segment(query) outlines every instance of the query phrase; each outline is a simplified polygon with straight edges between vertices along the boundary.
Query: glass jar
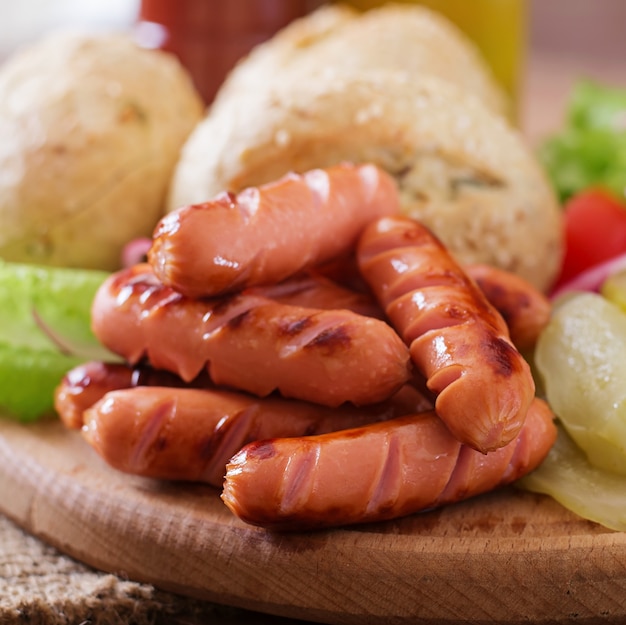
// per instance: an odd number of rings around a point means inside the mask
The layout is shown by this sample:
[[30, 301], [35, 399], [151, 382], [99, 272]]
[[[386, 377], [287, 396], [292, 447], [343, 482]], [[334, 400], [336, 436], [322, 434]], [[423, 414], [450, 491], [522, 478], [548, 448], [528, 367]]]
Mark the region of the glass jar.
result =
[[211, 102], [217, 90], [233, 65], [256, 45], [269, 38], [290, 22], [320, 5], [322, 1], [310, 0], [141, 0], [138, 19], [135, 29], [135, 38], [139, 45], [150, 48], [159, 48], [176, 54], [183, 64], [190, 72], [199, 91], [207, 104]]

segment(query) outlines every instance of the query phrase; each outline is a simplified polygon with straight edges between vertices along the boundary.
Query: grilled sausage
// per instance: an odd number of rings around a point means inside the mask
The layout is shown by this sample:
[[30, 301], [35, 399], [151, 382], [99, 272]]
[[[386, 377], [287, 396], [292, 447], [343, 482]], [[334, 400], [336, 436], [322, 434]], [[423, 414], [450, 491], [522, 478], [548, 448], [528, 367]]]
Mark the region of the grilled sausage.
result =
[[394, 179], [375, 165], [354, 165], [346, 163], [323, 169], [312, 170], [300, 175], [292, 173], [274, 182], [244, 190], [238, 194], [224, 193], [209, 202], [179, 208], [165, 216], [156, 227], [148, 257], [158, 278], [165, 284], [190, 297], [213, 296], [242, 289], [249, 286], [279, 282], [304, 269], [326, 261], [353, 247], [358, 236], [367, 223], [378, 217], [398, 213], [399, 197]]
[[267, 440], [250, 443], [233, 456], [227, 466], [222, 499], [232, 512], [247, 523], [277, 530], [298, 530], [347, 525], [392, 519], [468, 498], [514, 481], [538, 466], [554, 443], [556, 432], [552, 413], [545, 402], [536, 398], [531, 405], [524, 425], [513, 442], [486, 455], [461, 444], [446, 428], [435, 412], [407, 416], [350, 430], [316, 436]]
[[417, 410], [428, 409], [431, 405], [411, 387], [404, 387], [389, 401], [364, 408], [349, 406], [332, 409], [313, 404], [278, 398], [256, 398], [241, 393], [186, 388], [136, 387], [107, 393], [84, 413], [83, 435], [100, 456], [116, 469], [141, 476], [164, 479], [206, 482], [214, 486], [222, 486], [226, 465], [230, 457], [246, 444], [260, 438], [302, 436], [334, 431], [388, 419]]
[[97, 338], [108, 348], [133, 365], [146, 358], [152, 367], [173, 372], [186, 381], [192, 380], [205, 368], [213, 383], [265, 396], [277, 389], [283, 396], [334, 406], [349, 401], [358, 405], [379, 402], [389, 397], [411, 378], [412, 370], [408, 349], [394, 330], [384, 322], [343, 310], [320, 310], [289, 306], [259, 296], [239, 294], [230, 297], [200, 300], [187, 298], [159, 282], [146, 263], [110, 275], [97, 292], [92, 306], [92, 327]]
[[83, 425], [83, 413], [110, 391], [141, 386], [155, 386], [207, 388], [212, 386], [206, 375], [201, 374], [193, 381], [186, 383], [178, 376], [167, 371], [157, 370], [145, 365], [130, 366], [122, 363], [108, 363], [97, 361], [90, 361], [75, 367], [67, 372], [55, 390], [54, 397], [55, 410], [66, 427], [79, 430]]
[[526, 280], [512, 273], [489, 265], [480, 264], [464, 265], [464, 270], [478, 285], [488, 300], [498, 311], [506, 321], [512, 342], [521, 352], [526, 353], [533, 349], [541, 332], [549, 321], [552, 307], [549, 298]]
[[265, 297], [284, 304], [309, 308], [314, 308], [326, 310], [343, 309], [367, 316], [381, 319], [385, 316], [380, 307], [370, 293], [355, 290], [341, 285], [320, 274], [311, 273], [286, 280], [275, 285], [253, 287], [244, 291], [245, 295], [255, 295]]
[[[185, 382], [177, 375], [145, 365], [130, 366], [125, 364], [90, 361], [82, 364], [74, 368], [65, 375], [55, 392], [55, 409], [66, 426], [73, 429], [82, 428], [82, 413], [109, 391], [138, 386], [167, 386], [176, 387], [187, 386], [205, 388], [212, 385], [204, 371], [192, 382]], [[384, 315], [379, 306], [370, 295], [343, 287], [320, 275], [303, 275], [285, 281], [279, 284], [248, 289], [247, 293], [269, 298], [280, 303], [310, 308], [327, 309], [346, 309], [363, 315], [380, 318]]]
[[388, 217], [370, 224], [361, 237], [357, 252], [360, 269], [392, 324], [410, 347], [411, 358], [416, 368], [426, 379], [428, 388], [437, 395], [435, 407], [437, 412], [453, 434], [463, 443], [485, 453], [506, 445], [517, 436], [535, 392], [534, 382], [528, 364], [511, 342], [505, 321], [436, 237], [420, 223], [405, 217]]

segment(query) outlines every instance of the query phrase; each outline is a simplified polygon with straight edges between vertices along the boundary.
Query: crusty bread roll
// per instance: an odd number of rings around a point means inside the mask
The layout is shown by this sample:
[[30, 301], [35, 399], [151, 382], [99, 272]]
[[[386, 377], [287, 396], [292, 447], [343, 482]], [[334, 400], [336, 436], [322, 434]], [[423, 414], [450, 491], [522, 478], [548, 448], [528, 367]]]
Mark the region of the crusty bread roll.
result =
[[167, 188], [183, 142], [202, 116], [205, 109], [187, 73], [172, 55], [136, 47], [129, 38], [121, 35], [87, 35], [65, 32], [52, 35], [17, 53], [0, 68], [0, 256], [7, 260], [110, 270], [119, 267], [122, 246], [132, 238], [151, 235], [154, 226], [164, 211]]
[[453, 83], [474, 94], [494, 111], [509, 116], [511, 104], [496, 81], [477, 47], [464, 33], [445, 17], [423, 6], [391, 3], [362, 13], [341, 4], [326, 5], [289, 25], [268, 41], [258, 46], [234, 68], [217, 94], [214, 106], [230, 105], [235, 98], [246, 97], [274, 82], [292, 81], [301, 82], [320, 70], [351, 75], [362, 70], [403, 71], [416, 78], [426, 75], [432, 75]]
[[476, 98], [449, 83], [432, 77], [417, 80], [399, 72], [361, 73], [340, 80], [323, 71], [313, 80], [280, 83], [248, 99], [240, 98], [229, 107], [217, 107], [195, 129], [185, 146], [173, 179], [168, 209], [204, 201], [225, 189], [234, 191], [278, 178], [290, 170], [302, 171], [343, 161], [374, 162], [396, 177], [402, 194], [403, 211], [427, 224], [464, 263], [485, 262], [517, 273], [544, 291], [552, 283], [558, 270], [562, 252], [561, 218], [554, 194], [534, 156], [516, 130]]

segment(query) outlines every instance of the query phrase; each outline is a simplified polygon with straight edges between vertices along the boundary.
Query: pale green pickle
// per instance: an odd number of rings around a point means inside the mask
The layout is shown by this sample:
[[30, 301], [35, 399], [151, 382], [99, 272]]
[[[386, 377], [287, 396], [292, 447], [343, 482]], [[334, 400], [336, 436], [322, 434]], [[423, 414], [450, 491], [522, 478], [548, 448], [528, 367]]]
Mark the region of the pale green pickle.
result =
[[599, 523], [606, 527], [619, 531], [626, 531], [626, 481], [623, 476], [600, 469], [591, 465], [581, 451], [563, 429], [559, 428], [557, 441], [540, 467], [517, 482], [517, 486], [529, 491], [549, 495], [565, 507], [583, 518]]
[[626, 316], [617, 306], [596, 293], [579, 293], [568, 298], [555, 307], [552, 319], [538, 341], [535, 356], [535, 365], [541, 377], [547, 400], [569, 434], [595, 467], [626, 475]]

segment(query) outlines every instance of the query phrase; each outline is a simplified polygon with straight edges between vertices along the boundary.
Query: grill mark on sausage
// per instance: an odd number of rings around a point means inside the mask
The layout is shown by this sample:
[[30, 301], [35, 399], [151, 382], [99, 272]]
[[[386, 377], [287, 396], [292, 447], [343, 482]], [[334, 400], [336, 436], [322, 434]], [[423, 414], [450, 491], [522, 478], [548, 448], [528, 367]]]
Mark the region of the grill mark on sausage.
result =
[[231, 415], [227, 415], [219, 421], [212, 432], [208, 432], [206, 437], [199, 447], [199, 458], [206, 464], [202, 473], [203, 479], [211, 483], [215, 483], [219, 474], [223, 476], [224, 468], [232, 454], [232, 450], [238, 450], [254, 439], [253, 424], [257, 413], [258, 405], [253, 404]]
[[275, 456], [277, 452], [273, 442], [270, 438], [270, 440], [255, 441], [249, 444], [246, 448], [246, 456], [254, 460], [258, 459], [261, 460]]
[[280, 323], [278, 327], [281, 334], [289, 337], [296, 336], [314, 325], [312, 316], [306, 316], [293, 320], [288, 320], [283, 323]]
[[380, 471], [377, 482], [372, 489], [365, 511], [365, 517], [374, 513], [380, 513], [384, 515], [387, 511], [392, 509], [395, 502], [395, 496], [399, 489], [399, 485], [402, 471], [401, 466], [402, 457], [401, 452], [402, 447], [397, 437], [393, 432], [386, 439], [386, 452], [383, 465]]
[[156, 408], [151, 416], [147, 426], [142, 432], [142, 437], [138, 440], [135, 452], [130, 460], [130, 466], [139, 469], [147, 463], [146, 458], [151, 449], [163, 450], [167, 444], [162, 432], [164, 423], [176, 409], [175, 400], [170, 400], [163, 403]]
[[207, 303], [207, 309], [202, 321], [203, 325], [203, 339], [208, 339], [212, 333], [226, 327], [232, 330], [242, 326], [254, 309], [266, 303], [265, 299], [260, 297], [252, 296], [243, 297], [239, 296], [231, 296], [229, 297], [217, 298], [205, 300]]
[[300, 507], [302, 501], [306, 501], [309, 492], [315, 485], [313, 477], [320, 457], [321, 447], [319, 444], [303, 446], [300, 454], [293, 454], [289, 459], [285, 470], [283, 483], [284, 485], [284, 491], [280, 503], [280, 507], [281, 513], [289, 513], [292, 509]]
[[241, 326], [249, 316], [252, 311], [249, 309], [242, 312], [227, 320], [225, 325], [230, 329], [235, 329]]
[[496, 284], [489, 280], [477, 279], [476, 282], [488, 299], [496, 307], [509, 326], [511, 321], [519, 311], [527, 309], [531, 306], [531, 300], [528, 294], [519, 292], [512, 295], [502, 285]]
[[517, 370], [516, 364], [518, 356], [514, 348], [507, 342], [499, 337], [494, 337], [484, 343], [484, 349], [487, 360], [496, 374], [506, 377], [512, 376]]
[[170, 288], [165, 286], [151, 273], [143, 272], [138, 274], [139, 268], [131, 268], [127, 271], [120, 271], [112, 277], [111, 290], [115, 295], [118, 306], [137, 300], [144, 306], [151, 309], [166, 306], [184, 299], [183, 295]]
[[351, 336], [344, 326], [338, 326], [336, 327], [327, 328], [318, 334], [303, 347], [308, 348], [323, 348], [336, 350], [348, 347], [351, 342]]
[[155, 441], [152, 447], [153, 450], [158, 453], [164, 450], [169, 446], [168, 439], [164, 436], [159, 436]]

